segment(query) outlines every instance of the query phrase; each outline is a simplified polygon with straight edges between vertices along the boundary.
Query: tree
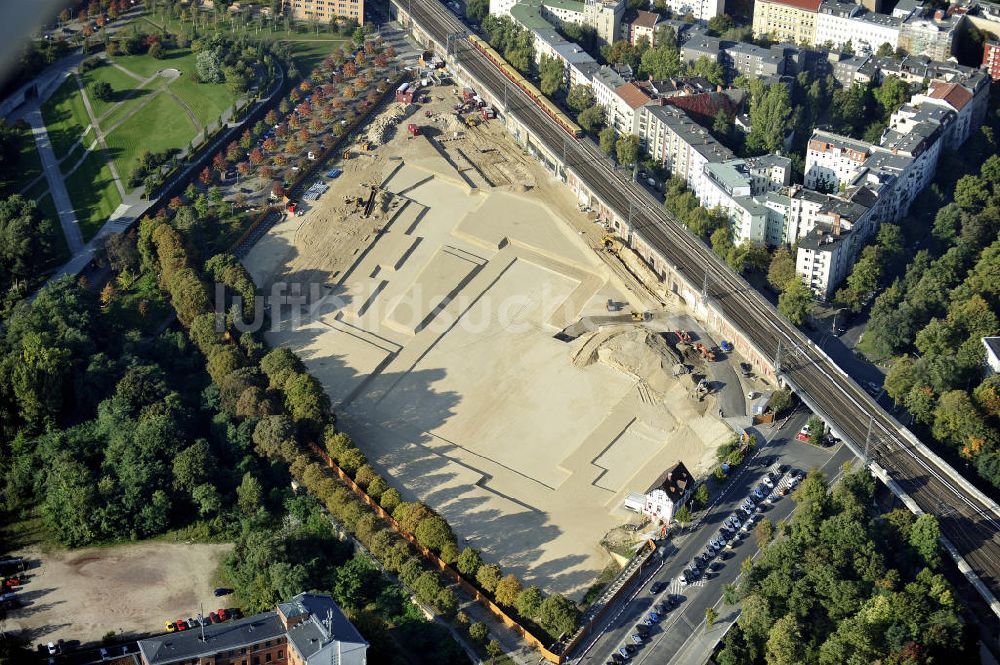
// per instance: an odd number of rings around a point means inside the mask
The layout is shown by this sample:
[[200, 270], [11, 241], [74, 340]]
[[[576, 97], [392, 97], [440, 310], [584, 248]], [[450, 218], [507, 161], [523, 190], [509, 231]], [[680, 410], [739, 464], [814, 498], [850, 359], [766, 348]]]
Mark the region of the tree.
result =
[[248, 472], [244, 474], [241, 482], [236, 491], [237, 495], [237, 504], [242, 513], [249, 516], [255, 514], [260, 509], [263, 491], [259, 481]]
[[539, 87], [543, 94], [550, 96], [554, 94], [561, 88], [564, 78], [564, 68], [562, 62], [557, 58], [546, 54], [542, 54], [538, 64], [538, 70], [540, 81]]
[[585, 109], [578, 114], [577, 120], [581, 127], [586, 131], [592, 134], [597, 131], [604, 124], [604, 109], [599, 105], [596, 104]]
[[639, 153], [639, 137], [633, 134], [628, 134], [618, 139], [615, 145], [617, 160], [620, 164], [630, 166], [637, 164]]
[[657, 80], [670, 78], [680, 75], [683, 71], [683, 66], [680, 59], [680, 50], [675, 46], [676, 38], [672, 28], [668, 28], [661, 37], [657, 38], [655, 47], [648, 49], [640, 56], [639, 73]]
[[500, 567], [495, 564], [485, 564], [480, 567], [476, 574], [476, 580], [480, 587], [491, 594], [495, 592], [496, 588], [500, 581], [502, 575]]
[[716, 85], [723, 85], [725, 81], [723, 66], [716, 60], [711, 59], [706, 56], [701, 56], [689, 68], [689, 72], [693, 75], [702, 77]]
[[40, 215], [35, 202], [16, 194], [0, 202], [0, 288], [7, 289], [14, 280], [27, 279], [36, 275], [39, 268], [51, 259], [55, 236], [55, 231], [51, 222]]
[[906, 102], [910, 95], [908, 85], [895, 75], [891, 75], [884, 78], [881, 84], [873, 92], [873, 96], [880, 106], [882, 110], [882, 116], [884, 121], [888, 121], [889, 117], [894, 113]]
[[575, 630], [578, 613], [577, 606], [561, 595], [555, 594], [545, 599], [540, 606], [537, 619], [540, 625], [554, 638], [569, 635]]
[[705, 614], [706, 628], [711, 628], [714, 624], [718, 617], [718, 613], [713, 606], [705, 609]]
[[222, 500], [217, 489], [209, 483], [204, 483], [193, 488], [191, 495], [193, 501], [199, 512], [199, 516], [206, 517], [216, 514], [222, 509]]
[[895, 51], [893, 47], [890, 43], [886, 42], [886, 43], [881, 44], [876, 52], [876, 56], [881, 58], [888, 57], [892, 57]]
[[455, 542], [455, 537], [450, 526], [445, 519], [438, 515], [433, 515], [420, 521], [415, 530], [414, 534], [419, 542], [430, 549], [440, 552], [446, 544]]
[[765, 518], [758, 522], [754, 529], [755, 537], [758, 547], [762, 548], [770, 542], [774, 532], [774, 525], [769, 519]]
[[773, 84], [766, 87], [759, 79], [751, 83], [750, 119], [752, 128], [747, 138], [747, 151], [754, 153], [774, 152], [783, 148], [787, 124], [792, 112], [787, 88], [782, 84]]
[[173, 478], [173, 485], [176, 490], [186, 493], [193, 493], [195, 487], [208, 481], [212, 475], [214, 464], [208, 442], [204, 439], [198, 439], [194, 443], [175, 455], [172, 462]]
[[220, 83], [223, 79], [223, 73], [221, 69], [219, 55], [215, 50], [210, 49], [206, 49], [199, 52], [196, 57], [196, 71], [199, 81], [203, 83]]
[[488, 634], [488, 630], [484, 624], [479, 622], [475, 622], [470, 625], [468, 630], [470, 638], [476, 643], [481, 644], [486, 641]]
[[813, 293], [808, 287], [796, 278], [790, 282], [779, 297], [778, 310], [793, 323], [797, 325], [803, 324], [811, 314], [813, 302]]
[[611, 127], [604, 127], [599, 134], [599, 146], [601, 150], [609, 156], [613, 156], [615, 151], [617, 136], [615, 130]]
[[497, 639], [491, 639], [486, 646], [486, 650], [487, 654], [490, 658], [496, 658], [503, 653], [503, 649], [501, 645]]
[[489, 14], [489, 4], [488, 0], [469, 0], [466, 3], [466, 16], [473, 21], [480, 22]]
[[387, 512], [391, 513], [402, 501], [401, 496], [398, 490], [394, 488], [391, 488], [384, 492], [379, 502], [380, 506]]
[[162, 59], [164, 56], [164, 50], [161, 42], [157, 41], [149, 45], [148, 52], [149, 56], [155, 59]]
[[466, 547], [461, 553], [457, 562], [457, 567], [460, 573], [467, 578], [475, 578], [477, 572], [482, 565], [482, 559], [479, 551], [470, 547]]
[[802, 633], [794, 614], [789, 613], [777, 621], [768, 632], [767, 647], [767, 663], [775, 665], [795, 665], [804, 662], [805, 651]]
[[709, 497], [709, 490], [706, 484], [702, 483], [695, 491], [693, 497], [693, 502], [698, 509], [702, 508], [707, 504]]
[[113, 90], [110, 84], [104, 81], [97, 81], [92, 85], [91, 90], [94, 97], [103, 102], [107, 102], [111, 100], [113, 94]]
[[523, 587], [520, 581], [512, 574], [508, 574], [497, 584], [494, 595], [498, 604], [507, 608], [513, 608], [516, 604]]
[[777, 291], [782, 292], [792, 280], [797, 279], [797, 275], [795, 267], [795, 258], [786, 246], [781, 246], [773, 253], [767, 275], [768, 283]]
[[596, 102], [593, 91], [589, 85], [576, 84], [578, 85], [571, 85], [566, 100], [569, 107], [578, 113], [594, 105]]
[[683, 527], [687, 524], [691, 522], [691, 515], [690, 510], [685, 504], [679, 508], [674, 515], [674, 520]]
[[529, 619], [533, 619], [537, 616], [544, 598], [539, 587], [532, 586], [524, 589], [518, 595], [516, 601], [516, 608], [519, 615], [524, 618]]

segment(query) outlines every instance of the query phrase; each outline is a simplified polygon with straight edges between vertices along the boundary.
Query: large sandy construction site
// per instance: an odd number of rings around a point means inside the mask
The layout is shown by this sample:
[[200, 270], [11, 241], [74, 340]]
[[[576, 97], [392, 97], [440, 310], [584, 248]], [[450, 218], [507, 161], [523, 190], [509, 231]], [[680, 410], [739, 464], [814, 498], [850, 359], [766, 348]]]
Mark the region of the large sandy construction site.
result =
[[[459, 124], [451, 110], [454, 88], [434, 88], [434, 99], [401, 123], [383, 145], [341, 163], [344, 172], [318, 201], [307, 203], [305, 216], [289, 216], [260, 241], [244, 260], [262, 292], [311, 291], [309, 313], [298, 321], [289, 307], [269, 307], [278, 324], [266, 334], [270, 343], [295, 349], [329, 393], [343, 429], [350, 433], [379, 471], [393, 478], [408, 499], [419, 498], [443, 513], [461, 538], [529, 583], [578, 597], [608, 561], [598, 543], [606, 531], [629, 518], [620, 506], [627, 491], [645, 491], [667, 467], [681, 460], [696, 473], [712, 462], [715, 447], [732, 436], [711, 402], [691, 399], [691, 378], [673, 376], [681, 358], [653, 325], [681, 312], [659, 309], [652, 325], [634, 324], [628, 312], [654, 308], [647, 295], [632, 292], [625, 276], [609, 267], [597, 248], [602, 230], [580, 211], [571, 193], [513, 144], [496, 119], [475, 129]], [[423, 135], [408, 139], [403, 131], [409, 121], [423, 126]], [[608, 314], [608, 300], [624, 305], [619, 313]]]

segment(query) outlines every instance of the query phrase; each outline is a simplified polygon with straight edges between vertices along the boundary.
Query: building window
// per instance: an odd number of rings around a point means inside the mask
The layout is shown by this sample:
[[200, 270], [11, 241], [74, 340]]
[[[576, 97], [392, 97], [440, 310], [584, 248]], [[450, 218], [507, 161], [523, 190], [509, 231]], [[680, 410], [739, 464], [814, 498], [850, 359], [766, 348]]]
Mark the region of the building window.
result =
[[272, 655], [269, 653], [268, 652], [265, 656], [265, 662], [271, 662], [272, 658]]

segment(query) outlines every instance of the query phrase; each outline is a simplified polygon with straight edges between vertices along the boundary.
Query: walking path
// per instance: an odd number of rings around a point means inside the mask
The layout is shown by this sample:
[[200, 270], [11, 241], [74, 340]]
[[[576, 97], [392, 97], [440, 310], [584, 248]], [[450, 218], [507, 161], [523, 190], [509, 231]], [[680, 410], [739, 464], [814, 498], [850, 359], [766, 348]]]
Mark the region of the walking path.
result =
[[[108, 150], [105, 135], [101, 129], [92, 107], [86, 90], [79, 77], [74, 74], [74, 78], [79, 88], [84, 105], [95, 133], [96, 143], [105, 150]], [[123, 201], [126, 196], [126, 192], [113, 159], [107, 159], [106, 161], [119, 194]]]
[[58, 161], [52, 148], [40, 108], [40, 102], [36, 99], [24, 117], [31, 126], [32, 132], [48, 183], [50, 192], [71, 254], [79, 253], [83, 248], [83, 237], [77, 220], [72, 202], [69, 196], [59, 169]]

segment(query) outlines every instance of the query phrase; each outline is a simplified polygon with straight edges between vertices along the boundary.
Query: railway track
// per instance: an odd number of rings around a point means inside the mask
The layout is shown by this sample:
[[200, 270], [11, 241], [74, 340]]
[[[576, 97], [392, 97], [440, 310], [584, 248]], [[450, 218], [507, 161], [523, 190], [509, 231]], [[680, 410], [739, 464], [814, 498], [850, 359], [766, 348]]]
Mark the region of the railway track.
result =
[[469, 42], [457, 36], [469, 34], [464, 25], [435, 0], [393, 0], [441, 44], [452, 43], [453, 57], [499, 99], [506, 99], [508, 111], [518, 117], [553, 154], [562, 155], [567, 166], [624, 219], [630, 219], [632, 228], [691, 284], [707, 283], [707, 297], [764, 355], [774, 358], [782, 351], [781, 374], [823, 412], [831, 426], [862, 449], [868, 441], [871, 458], [882, 466], [923, 511], [937, 516], [942, 533], [995, 596], [1000, 595], [1000, 518], [995, 505], [977, 492], [971, 492], [951, 478], [940, 466], [940, 461], [929, 457], [904, 436], [900, 425], [739, 276], [732, 272], [713, 252], [628, 177], [616, 171], [590, 138], [573, 140]]

